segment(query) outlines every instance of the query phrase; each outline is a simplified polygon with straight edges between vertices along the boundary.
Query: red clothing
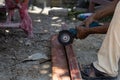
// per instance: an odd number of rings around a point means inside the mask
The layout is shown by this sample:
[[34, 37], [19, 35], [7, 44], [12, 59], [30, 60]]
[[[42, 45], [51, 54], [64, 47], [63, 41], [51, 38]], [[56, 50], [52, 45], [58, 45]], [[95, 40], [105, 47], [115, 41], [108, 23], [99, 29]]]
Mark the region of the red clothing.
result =
[[33, 32], [32, 25], [32, 21], [29, 15], [27, 10], [28, 6], [26, 3], [22, 3], [21, 6], [22, 6], [19, 10], [20, 15], [21, 19], [21, 24], [22, 22], [21, 28], [25, 30], [30, 37], [33, 37]]
[[17, 7], [16, 2], [13, 0], [5, 0], [6, 8], [9, 9], [13, 9]]
[[[10, 21], [12, 16], [13, 16], [14, 12], [14, 9], [18, 8], [20, 14], [21, 22], [21, 26], [20, 27], [27, 33], [29, 37], [33, 37], [33, 33], [32, 29], [33, 31], [32, 26], [32, 21], [29, 15], [27, 9], [28, 11], [28, 1], [30, 0], [5, 0], [7, 11], [8, 9], [8, 17], [7, 21], [9, 22]], [[18, 3], [20, 6], [21, 7], [18, 7]]]

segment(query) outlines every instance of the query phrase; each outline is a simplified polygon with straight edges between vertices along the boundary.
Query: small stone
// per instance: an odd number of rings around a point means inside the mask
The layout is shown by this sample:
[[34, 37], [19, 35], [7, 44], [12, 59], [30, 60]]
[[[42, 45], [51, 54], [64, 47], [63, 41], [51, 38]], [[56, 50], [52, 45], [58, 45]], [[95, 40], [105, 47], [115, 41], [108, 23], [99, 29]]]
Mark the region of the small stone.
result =
[[32, 45], [32, 44], [30, 39], [26, 38], [25, 41], [25, 45], [28, 46]]

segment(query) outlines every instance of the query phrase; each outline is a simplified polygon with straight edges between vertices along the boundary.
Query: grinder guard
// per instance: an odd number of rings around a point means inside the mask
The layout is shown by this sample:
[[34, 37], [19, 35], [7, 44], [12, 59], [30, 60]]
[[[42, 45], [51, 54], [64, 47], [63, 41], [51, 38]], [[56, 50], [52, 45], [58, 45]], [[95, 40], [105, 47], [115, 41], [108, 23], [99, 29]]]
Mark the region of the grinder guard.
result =
[[58, 41], [63, 45], [67, 45], [73, 43], [74, 37], [72, 33], [70, 31], [66, 30], [62, 30], [61, 32], [60, 30], [58, 37]]

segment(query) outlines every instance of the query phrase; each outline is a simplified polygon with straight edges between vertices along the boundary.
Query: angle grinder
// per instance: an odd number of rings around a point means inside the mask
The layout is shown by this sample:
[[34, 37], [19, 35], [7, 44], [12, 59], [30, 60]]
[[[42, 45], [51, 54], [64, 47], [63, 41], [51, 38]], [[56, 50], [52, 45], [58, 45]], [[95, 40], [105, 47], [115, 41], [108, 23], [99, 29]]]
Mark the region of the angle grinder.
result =
[[[73, 28], [68, 29], [70, 30], [63, 30], [59, 32], [58, 36], [58, 40], [61, 44], [65, 46], [70, 44], [74, 42], [73, 41], [76, 37], [77, 39], [77, 29]], [[92, 28], [97, 26], [101, 26], [102, 25], [97, 22], [94, 22], [90, 24], [89, 27]], [[83, 24], [83, 26], [84, 26], [84, 25]]]
[[61, 44], [65, 46], [69, 44], [73, 43], [74, 38], [76, 38], [77, 32], [77, 30], [73, 28], [68, 29], [70, 30], [64, 30], [60, 31], [58, 36], [58, 40]]

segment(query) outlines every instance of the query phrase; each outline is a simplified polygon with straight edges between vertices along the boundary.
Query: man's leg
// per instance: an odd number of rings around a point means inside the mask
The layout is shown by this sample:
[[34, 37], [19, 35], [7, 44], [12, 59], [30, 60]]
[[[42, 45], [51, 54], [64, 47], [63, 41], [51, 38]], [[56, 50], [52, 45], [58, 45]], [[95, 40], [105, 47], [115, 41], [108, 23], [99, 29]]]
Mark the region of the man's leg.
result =
[[98, 61], [94, 62], [94, 67], [98, 70], [102, 72], [106, 73], [111, 76], [116, 76], [118, 73], [118, 63], [120, 56], [120, 19], [119, 21], [120, 17], [120, 1], [117, 5], [113, 18], [110, 25], [106, 36], [104, 41], [103, 42], [103, 43], [98, 53]]

